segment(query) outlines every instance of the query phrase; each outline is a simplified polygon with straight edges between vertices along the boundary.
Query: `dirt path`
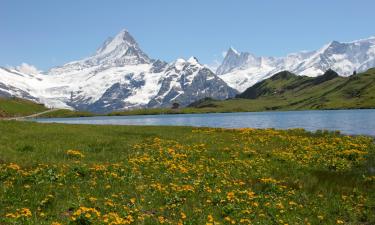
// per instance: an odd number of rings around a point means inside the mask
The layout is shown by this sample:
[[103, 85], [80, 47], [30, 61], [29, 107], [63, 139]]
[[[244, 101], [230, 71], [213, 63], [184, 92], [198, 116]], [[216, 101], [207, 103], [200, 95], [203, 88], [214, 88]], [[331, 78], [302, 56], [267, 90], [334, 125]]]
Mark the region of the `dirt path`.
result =
[[33, 118], [35, 118], [41, 115], [52, 112], [59, 110], [61, 109], [52, 109], [38, 113], [36, 113], [31, 115], [19, 117], [3, 118], [3, 120], [23, 120]]

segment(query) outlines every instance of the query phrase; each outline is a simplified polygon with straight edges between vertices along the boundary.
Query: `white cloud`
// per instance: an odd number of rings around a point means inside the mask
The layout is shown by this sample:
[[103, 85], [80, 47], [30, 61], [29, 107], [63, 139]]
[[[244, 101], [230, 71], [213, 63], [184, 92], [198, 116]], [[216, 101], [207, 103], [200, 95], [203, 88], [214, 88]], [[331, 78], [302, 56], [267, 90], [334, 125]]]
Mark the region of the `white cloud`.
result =
[[38, 70], [35, 66], [27, 64], [28, 63], [22, 63], [21, 65], [16, 67], [17, 70], [23, 73], [28, 74], [39, 74], [41, 71]]
[[228, 51], [223, 51], [222, 54], [223, 59], [226, 55], [228, 53], [226, 52]]

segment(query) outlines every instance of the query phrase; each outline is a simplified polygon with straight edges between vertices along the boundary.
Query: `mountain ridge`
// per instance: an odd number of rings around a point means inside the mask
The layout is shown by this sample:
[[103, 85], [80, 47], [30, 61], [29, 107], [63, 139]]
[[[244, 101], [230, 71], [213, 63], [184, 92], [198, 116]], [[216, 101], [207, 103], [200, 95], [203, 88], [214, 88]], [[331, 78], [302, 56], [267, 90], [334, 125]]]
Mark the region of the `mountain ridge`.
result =
[[[295, 53], [291, 53], [283, 57], [270, 57], [256, 56], [247, 52], [239, 52], [230, 48], [222, 63], [216, 71], [218, 75], [232, 87], [241, 92], [258, 82], [267, 78], [280, 71], [287, 70], [300, 75], [315, 76], [322, 74], [328, 69], [332, 69], [336, 71], [342, 76], [349, 76], [354, 71], [363, 72], [370, 68], [375, 67], [375, 37], [370, 37], [366, 39], [361, 39], [350, 42], [344, 42], [332, 41], [321, 48], [313, 51], [304, 51]], [[237, 52], [237, 58], [233, 56], [233, 52]]]
[[225, 99], [231, 98], [248, 88], [280, 71], [289, 70], [294, 73], [315, 77], [329, 69], [339, 68], [338, 74], [346, 76], [353, 72], [353, 67], [359, 71], [375, 66], [375, 37], [344, 43], [333, 41], [316, 51], [293, 53], [283, 58], [273, 57], [259, 57], [247, 52], [239, 52], [231, 47], [222, 63], [217, 69], [217, 73], [212, 72], [208, 67], [202, 64], [194, 57], [187, 59], [177, 59], [169, 63], [159, 59], [152, 59], [144, 52], [131, 34], [127, 30], [123, 30], [116, 35], [108, 39], [90, 56], [52, 68], [45, 73], [41, 73], [34, 67], [26, 64], [16, 68], [0, 68], [0, 96], [10, 96], [19, 97], [39, 102], [51, 107], [64, 108], [97, 112], [106, 112], [140, 108], [170, 107], [174, 103], [178, 103], [183, 107], [203, 98]]
[[315, 77], [302, 76], [286, 71], [280, 72], [254, 85], [232, 99], [228, 99], [223, 101], [211, 99], [203, 99], [194, 103], [190, 104], [191, 108], [187, 108], [185, 111], [192, 113], [236, 112], [267, 111], [317, 110], [340, 109], [371, 109], [375, 108], [375, 67], [363, 72], [345, 77], [339, 76], [334, 70], [328, 70], [325, 74]]
[[201, 98], [210, 97], [221, 99], [233, 97], [239, 92], [229, 86], [213, 72], [203, 65], [194, 57], [187, 60], [179, 59], [169, 63], [156, 59], [150, 59], [127, 30], [123, 30], [115, 36], [106, 40], [100, 48], [91, 56], [50, 69], [46, 74], [23, 74], [15, 68], [11, 69], [0, 69], [0, 95], [22, 97], [43, 103], [50, 107], [67, 108], [86, 111], [101, 112], [99, 113], [137, 108], [158, 107], [170, 107], [174, 102], [178, 102], [182, 107]]

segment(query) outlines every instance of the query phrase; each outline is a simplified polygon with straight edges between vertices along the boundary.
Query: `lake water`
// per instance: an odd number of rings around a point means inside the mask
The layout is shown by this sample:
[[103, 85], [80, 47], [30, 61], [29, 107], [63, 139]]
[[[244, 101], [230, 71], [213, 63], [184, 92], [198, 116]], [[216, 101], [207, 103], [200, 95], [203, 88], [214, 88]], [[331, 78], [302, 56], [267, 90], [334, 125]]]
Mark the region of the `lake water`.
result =
[[194, 114], [166, 115], [151, 115], [129, 116], [106, 116], [79, 118], [65, 118], [37, 119], [36, 121], [44, 123], [48, 123], [52, 122], [57, 123], [80, 124], [102, 124], [125, 125], [169, 125], [186, 126], [209, 127], [234, 128], [275, 128], [279, 129], [298, 128], [303, 128], [310, 131], [322, 129], [331, 130], [340, 130], [343, 134], [358, 135], [368, 135], [375, 136], [375, 109], [369, 109], [367, 110], [346, 110], [306, 111], [267, 112], [224, 113]]

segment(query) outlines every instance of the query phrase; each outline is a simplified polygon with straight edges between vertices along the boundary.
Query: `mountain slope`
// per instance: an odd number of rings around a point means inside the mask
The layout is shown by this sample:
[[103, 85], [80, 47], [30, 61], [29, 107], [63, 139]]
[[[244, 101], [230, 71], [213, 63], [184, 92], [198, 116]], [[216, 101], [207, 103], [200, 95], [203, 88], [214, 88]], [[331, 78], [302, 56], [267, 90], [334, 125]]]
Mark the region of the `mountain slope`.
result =
[[292, 73], [285, 71], [279, 73], [249, 88], [244, 92], [236, 97], [240, 98], [244, 98], [260, 100], [277, 100], [277, 104], [272, 107], [281, 108], [306, 109], [320, 109], [343, 108], [375, 108], [375, 69], [371, 69], [366, 72], [348, 77], [340, 77], [334, 70], [329, 70], [321, 76], [314, 77], [298, 76]]
[[179, 59], [169, 64], [160, 60], [151, 59], [140, 48], [137, 42], [127, 31], [123, 30], [113, 38], [108, 39], [92, 56], [51, 69], [45, 74], [25, 74], [14, 68], [10, 69], [0, 68], [0, 94], [7, 96], [15, 96], [38, 101], [52, 107], [67, 108], [86, 111], [101, 112], [108, 112], [135, 108], [158, 107], [170, 107], [174, 101], [183, 106], [204, 97], [211, 97], [219, 99], [234, 97], [238, 92], [229, 86], [220, 78], [206, 67], [202, 65], [193, 57], [188, 60]]
[[325, 74], [315, 77], [300, 76], [287, 71], [283, 71], [274, 75], [267, 79], [260, 82], [249, 88], [244, 92], [233, 99], [221, 101], [210, 99], [204, 99], [191, 104], [184, 112], [196, 113], [211, 112], [237, 112], [256, 111], [279, 110], [301, 110], [324, 109], [350, 109], [375, 108], [375, 68], [359, 74], [346, 77], [340, 76], [332, 70], [328, 70]]
[[329, 69], [333, 69], [343, 76], [349, 76], [355, 71], [361, 72], [373, 67], [375, 67], [375, 37], [346, 43], [334, 41], [324, 46], [320, 49], [315, 51], [294, 53], [290, 54], [285, 57], [260, 57], [244, 52], [240, 53], [230, 47], [222, 63], [217, 70], [217, 74], [232, 87], [241, 92], [258, 82], [267, 78], [278, 72], [287, 70], [297, 74], [305, 75], [313, 77], [322, 74]]

